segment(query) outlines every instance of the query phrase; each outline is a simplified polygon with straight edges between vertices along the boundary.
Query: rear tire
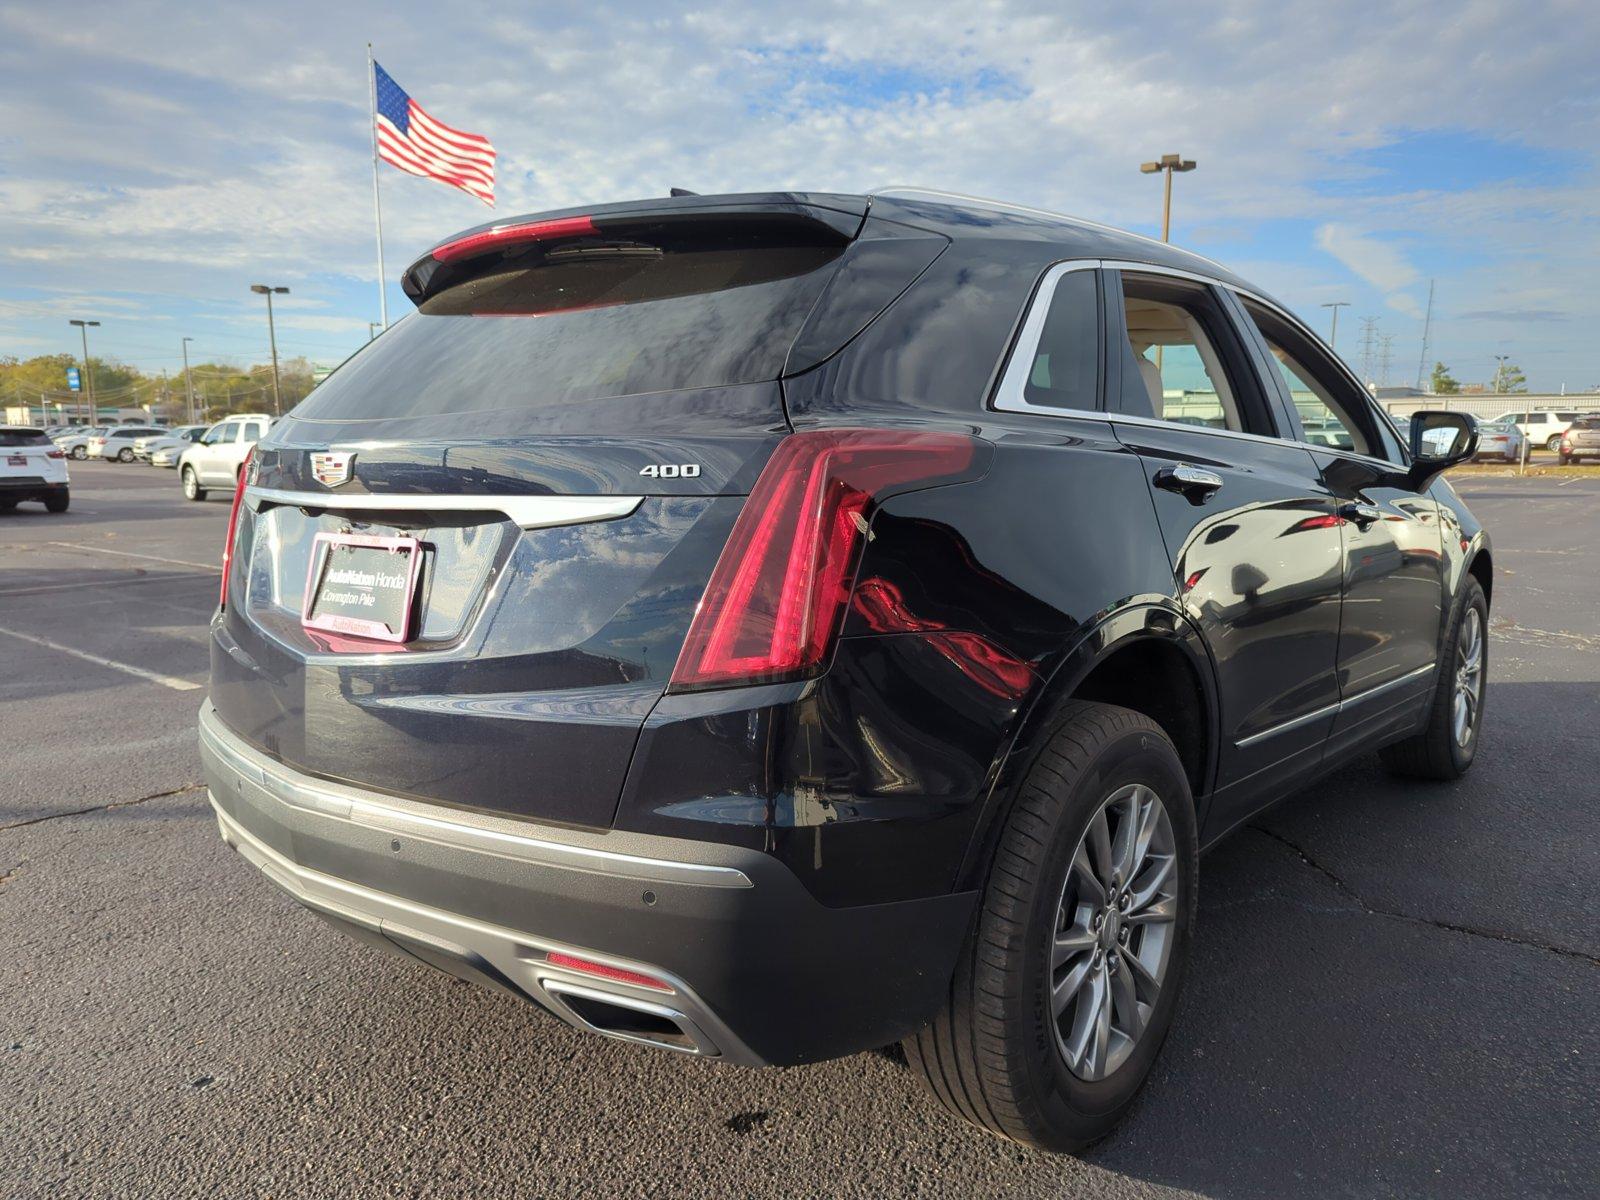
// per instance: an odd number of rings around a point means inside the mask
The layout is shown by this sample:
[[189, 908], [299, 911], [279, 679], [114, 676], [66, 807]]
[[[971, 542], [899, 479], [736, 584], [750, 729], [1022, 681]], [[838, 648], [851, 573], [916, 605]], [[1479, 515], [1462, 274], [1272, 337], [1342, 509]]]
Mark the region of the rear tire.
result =
[[200, 486], [197, 474], [192, 466], [186, 466], [182, 468], [181, 477], [183, 493], [188, 500], [195, 501], [205, 501], [207, 494], [206, 490]]
[[[1173, 744], [1153, 721], [1128, 709], [1074, 701], [1067, 704], [1021, 780], [991, 861], [978, 914], [954, 973], [947, 1004], [928, 1027], [902, 1042], [907, 1060], [933, 1095], [954, 1114], [996, 1135], [1048, 1150], [1077, 1152], [1107, 1134], [1124, 1114], [1148, 1075], [1171, 1023], [1186, 966], [1197, 895], [1197, 837], [1189, 783]], [[1130, 866], [1128, 878], [1098, 884], [1098, 864]]]
[[[1383, 764], [1391, 773], [1403, 777], [1447, 781], [1459, 778], [1471, 767], [1478, 746], [1487, 687], [1487, 653], [1488, 609], [1483, 590], [1476, 579], [1468, 576], [1462, 601], [1443, 654], [1426, 726], [1421, 732], [1379, 751]], [[1462, 727], [1462, 705], [1466, 710], [1464, 735]]]
[[46, 497], [43, 502], [48, 512], [55, 513], [62, 513], [67, 512], [70, 504], [70, 494], [68, 490], [64, 489], [58, 493]]

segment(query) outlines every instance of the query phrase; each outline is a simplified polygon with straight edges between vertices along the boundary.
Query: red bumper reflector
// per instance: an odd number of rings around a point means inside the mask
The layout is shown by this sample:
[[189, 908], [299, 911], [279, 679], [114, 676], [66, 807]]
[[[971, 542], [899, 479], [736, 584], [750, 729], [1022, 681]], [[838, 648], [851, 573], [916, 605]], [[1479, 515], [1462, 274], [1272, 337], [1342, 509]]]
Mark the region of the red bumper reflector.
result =
[[503, 226], [462, 237], [446, 243], [433, 250], [431, 255], [437, 262], [444, 263], [502, 248], [510, 244], [566, 238], [598, 233], [592, 219], [588, 215], [537, 222]]
[[547, 955], [547, 962], [552, 965], [612, 981], [669, 993], [675, 990], [670, 984], [650, 976], [559, 952], [552, 952]]

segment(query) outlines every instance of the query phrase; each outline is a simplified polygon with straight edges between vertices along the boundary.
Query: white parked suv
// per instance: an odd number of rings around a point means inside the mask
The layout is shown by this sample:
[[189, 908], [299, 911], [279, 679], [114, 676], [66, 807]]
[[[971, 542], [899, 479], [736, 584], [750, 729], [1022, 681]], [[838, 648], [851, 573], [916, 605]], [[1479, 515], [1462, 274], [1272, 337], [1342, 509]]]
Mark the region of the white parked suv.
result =
[[1562, 411], [1541, 410], [1537, 411], [1509, 411], [1494, 418], [1489, 423], [1508, 421], [1514, 423], [1522, 434], [1529, 439], [1530, 447], [1542, 447], [1551, 451], [1558, 450], [1562, 435], [1580, 414], [1576, 411]]
[[184, 495], [191, 500], [205, 500], [209, 488], [216, 487], [232, 490], [236, 485], [241, 467], [254, 444], [264, 436], [274, 420], [266, 414], [242, 414], [230, 417], [209, 429], [198, 443], [182, 454], [179, 469]]
[[40, 429], [24, 426], [0, 425], [0, 511], [9, 511], [25, 500], [38, 500], [52, 513], [65, 512], [69, 505], [69, 477], [64, 453]]
[[86, 447], [87, 457], [131, 463], [135, 458], [135, 443], [138, 439], [161, 436], [169, 432], [166, 428], [150, 425], [126, 425], [107, 430], [102, 434], [90, 437]]

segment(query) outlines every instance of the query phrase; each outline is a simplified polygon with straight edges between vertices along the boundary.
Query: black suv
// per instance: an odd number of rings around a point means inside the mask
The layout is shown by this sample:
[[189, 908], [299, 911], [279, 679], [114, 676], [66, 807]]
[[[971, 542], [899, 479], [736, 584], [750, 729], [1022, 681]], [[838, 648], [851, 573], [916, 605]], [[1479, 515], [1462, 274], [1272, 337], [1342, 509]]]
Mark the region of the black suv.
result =
[[403, 276], [417, 311], [356, 354], [258, 444], [234, 500], [200, 741], [221, 836], [293, 897], [359, 939], [525, 999], [586, 1031], [740, 1064], [791, 1064], [901, 1043], [912, 1067], [952, 1111], [998, 1134], [1049, 1148], [1077, 1149], [1111, 1128], [1149, 1071], [1172, 1019], [1192, 938], [1199, 851], [1309, 779], [1374, 749], [1400, 774], [1450, 780], [1472, 764], [1481, 725], [1491, 567], [1489, 540], [1439, 473], [1476, 449], [1471, 418], [1432, 412], [1403, 440], [1342, 363], [1288, 311], [1214, 263], [1142, 238], [1061, 216], [930, 193], [682, 196], [535, 216], [473, 230], [442, 243]]

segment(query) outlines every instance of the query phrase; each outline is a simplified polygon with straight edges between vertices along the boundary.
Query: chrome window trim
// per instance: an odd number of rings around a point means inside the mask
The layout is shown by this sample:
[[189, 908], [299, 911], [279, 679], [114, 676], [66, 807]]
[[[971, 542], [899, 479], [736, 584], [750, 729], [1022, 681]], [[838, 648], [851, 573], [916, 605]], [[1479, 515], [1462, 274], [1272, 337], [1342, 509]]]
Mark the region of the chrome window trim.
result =
[[632, 514], [645, 499], [640, 495], [611, 496], [543, 495], [423, 494], [390, 495], [386, 494], [295, 491], [254, 486], [246, 488], [245, 497], [254, 512], [264, 503], [338, 511], [443, 512], [499, 512], [524, 529], [544, 528], [620, 518]]
[[1061, 278], [1070, 273], [1098, 270], [1100, 260], [1082, 259], [1058, 262], [1047, 269], [1037, 285], [1022, 324], [1013, 342], [998, 386], [995, 390], [991, 406], [994, 410], [1052, 415], [1107, 415], [1096, 410], [1079, 410], [1031, 403], [1026, 397], [1026, 388], [1032, 369], [1032, 357], [1039, 344], [1054, 294]]
[[1121, 260], [1080, 259], [1054, 263], [1040, 279], [1008, 356], [990, 406], [997, 411], [1030, 413], [1043, 416], [1093, 420], [1220, 437], [1278, 446], [1305, 445], [1284, 437], [1185, 424], [1160, 418], [1149, 418], [1105, 410], [1083, 410], [1031, 404], [1026, 400], [1024, 391], [1031, 366], [1030, 352], [1037, 346], [1058, 280], [1070, 271], [1128, 268], [1137, 272], [1170, 275], [1210, 286], [1226, 286], [1218, 280], [1179, 269]]
[[1235, 742], [1236, 747], [1242, 749], [1283, 733], [1289, 732], [1329, 716], [1336, 716], [1360, 704], [1407, 684], [1437, 670], [1439, 664], [1433, 663], [1422, 666], [1403, 675], [1303, 715], [1293, 718]]

